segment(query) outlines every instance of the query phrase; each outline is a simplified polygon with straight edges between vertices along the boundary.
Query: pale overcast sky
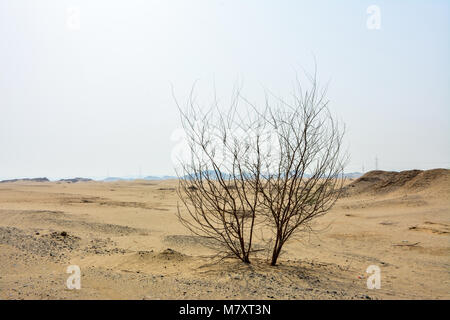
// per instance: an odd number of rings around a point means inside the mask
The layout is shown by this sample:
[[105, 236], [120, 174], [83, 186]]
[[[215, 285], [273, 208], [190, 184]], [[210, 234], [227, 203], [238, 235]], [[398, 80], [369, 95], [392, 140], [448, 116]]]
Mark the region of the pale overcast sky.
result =
[[171, 153], [178, 142], [174, 133], [180, 125], [177, 110], [171, 95], [171, 82], [182, 101], [195, 79], [199, 79], [199, 89], [209, 95], [213, 78], [220, 96], [225, 99], [236, 79], [243, 79], [245, 96], [256, 101], [263, 95], [263, 86], [281, 95], [289, 93], [296, 70], [312, 70], [316, 58], [320, 80], [330, 81], [328, 96], [331, 110], [347, 127], [346, 143], [351, 157], [346, 172], [374, 169], [376, 156], [381, 170], [423, 169], [450, 166], [450, 134], [449, 59], [450, 1], [374, 1], [224, 0], [220, 1], [124, 0], [47, 1], [0, 0], [0, 179], [45, 176], [53, 179], [72, 176], [93, 177], [136, 175], [155, 175], [174, 174]]

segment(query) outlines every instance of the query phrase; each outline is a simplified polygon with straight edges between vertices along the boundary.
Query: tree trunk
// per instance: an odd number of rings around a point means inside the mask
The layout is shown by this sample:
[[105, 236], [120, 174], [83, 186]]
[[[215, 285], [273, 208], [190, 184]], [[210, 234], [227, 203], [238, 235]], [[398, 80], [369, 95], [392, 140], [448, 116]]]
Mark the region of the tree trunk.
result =
[[276, 266], [277, 260], [281, 251], [283, 244], [281, 241], [279, 241], [277, 246], [275, 246], [273, 251], [271, 263], [271, 266]]

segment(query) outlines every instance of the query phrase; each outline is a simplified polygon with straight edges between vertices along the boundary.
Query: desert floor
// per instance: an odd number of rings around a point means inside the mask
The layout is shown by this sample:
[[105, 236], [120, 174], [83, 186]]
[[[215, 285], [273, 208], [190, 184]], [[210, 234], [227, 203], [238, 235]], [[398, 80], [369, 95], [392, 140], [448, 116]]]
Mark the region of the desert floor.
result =
[[[371, 189], [370, 179], [356, 184], [356, 189], [340, 200], [327, 215], [317, 220], [314, 232], [288, 244], [278, 266], [270, 267], [263, 255], [253, 260], [253, 264], [247, 265], [233, 259], [218, 260], [210, 249], [204, 246], [202, 238], [191, 235], [178, 221], [175, 214], [177, 207], [176, 181], [92, 182], [67, 183], [63, 182], [20, 182], [0, 184], [0, 299], [450, 299], [450, 182], [448, 169], [424, 177], [418, 182], [393, 182], [392, 188]], [[66, 285], [69, 265], [78, 265], [81, 270], [81, 289], [69, 290]], [[365, 271], [372, 264], [381, 269], [381, 289], [368, 289], [366, 283], [369, 274]]]

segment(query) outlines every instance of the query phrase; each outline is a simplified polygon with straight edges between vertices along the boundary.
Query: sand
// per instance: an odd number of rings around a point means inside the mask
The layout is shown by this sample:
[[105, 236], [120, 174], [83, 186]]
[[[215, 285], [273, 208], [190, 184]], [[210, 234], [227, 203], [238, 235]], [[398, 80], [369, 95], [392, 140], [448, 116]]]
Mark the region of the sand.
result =
[[[442, 169], [437, 171], [411, 172], [400, 175], [378, 171], [348, 183], [345, 194], [327, 215], [316, 220], [313, 234], [301, 234], [299, 239], [287, 244], [277, 266], [272, 268], [261, 254], [249, 266], [234, 259], [219, 259], [205, 244], [205, 240], [189, 233], [178, 221], [175, 215], [177, 208], [176, 181], [90, 182], [45, 182], [19, 181], [0, 184], [0, 299], [450, 299], [450, 171]], [[67, 289], [66, 282], [68, 276], [67, 267], [71, 265], [79, 265], [81, 272], [81, 289]], [[371, 265], [379, 266], [381, 273], [381, 289], [368, 289], [366, 269]]]

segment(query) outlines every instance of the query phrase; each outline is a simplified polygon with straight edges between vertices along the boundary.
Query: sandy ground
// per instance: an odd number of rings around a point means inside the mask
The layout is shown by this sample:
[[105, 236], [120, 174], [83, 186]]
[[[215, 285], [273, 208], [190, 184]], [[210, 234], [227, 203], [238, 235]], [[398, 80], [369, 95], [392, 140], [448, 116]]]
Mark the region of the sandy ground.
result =
[[[420, 186], [396, 188], [379, 192], [351, 192], [339, 201], [329, 214], [319, 219], [315, 225], [316, 233], [304, 235], [300, 240], [288, 244], [278, 266], [270, 267], [264, 257], [260, 255], [250, 266], [232, 259], [219, 260], [204, 244], [204, 240], [190, 234], [178, 221], [175, 215], [177, 204], [176, 181], [92, 182], [67, 183], [63, 182], [20, 182], [0, 184], [0, 299], [450, 299], [450, 181], [448, 171]], [[65, 283], [70, 274], [66, 273], [68, 265], [78, 265], [81, 270], [81, 290], [69, 290]], [[366, 268], [371, 265], [378, 265], [381, 271], [381, 289], [368, 289]]]

